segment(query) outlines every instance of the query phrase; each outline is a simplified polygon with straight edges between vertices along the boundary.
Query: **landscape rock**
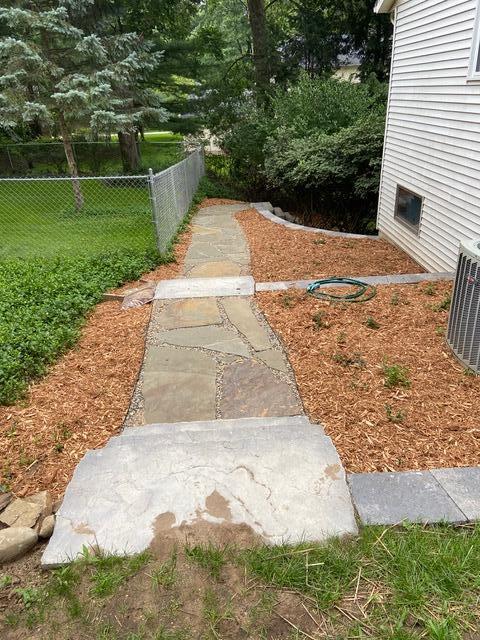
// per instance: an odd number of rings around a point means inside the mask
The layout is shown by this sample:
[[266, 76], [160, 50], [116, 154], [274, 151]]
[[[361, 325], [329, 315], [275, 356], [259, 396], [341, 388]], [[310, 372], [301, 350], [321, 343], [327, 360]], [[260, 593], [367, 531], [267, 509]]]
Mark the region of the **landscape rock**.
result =
[[56, 514], [62, 505], [63, 501], [63, 497], [61, 497], [53, 502], [52, 508], [52, 512], [55, 514]]
[[34, 527], [42, 512], [42, 505], [22, 499], [16, 497], [6, 508], [0, 515], [0, 522], [1, 522], [11, 527]]
[[4, 493], [0, 494], [0, 511], [1, 511], [6, 508], [11, 501], [12, 497], [11, 491], [7, 493]]
[[52, 534], [54, 529], [55, 523], [55, 517], [53, 514], [48, 516], [42, 521], [38, 534], [40, 538], [49, 538]]
[[21, 556], [34, 546], [38, 539], [37, 533], [29, 527], [19, 526], [0, 530], [0, 564], [11, 561]]
[[45, 490], [32, 495], [26, 498], [27, 501], [38, 505], [41, 507], [41, 511], [40, 515], [42, 519], [48, 516], [52, 513], [53, 507], [53, 500], [50, 493]]

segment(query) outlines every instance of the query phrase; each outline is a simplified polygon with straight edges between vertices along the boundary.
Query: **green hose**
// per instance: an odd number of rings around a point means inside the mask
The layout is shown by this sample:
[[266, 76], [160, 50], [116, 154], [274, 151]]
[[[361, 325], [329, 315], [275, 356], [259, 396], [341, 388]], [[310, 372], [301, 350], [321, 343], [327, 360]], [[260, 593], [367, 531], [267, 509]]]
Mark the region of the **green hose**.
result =
[[[336, 301], [357, 302], [365, 302], [376, 296], [376, 288], [372, 285], [360, 281], [345, 277], [332, 277], [329, 278], [318, 280], [308, 285], [307, 290], [309, 294], [321, 299]], [[343, 295], [339, 295], [329, 294], [322, 291], [318, 291], [319, 288], [328, 284], [332, 284], [349, 285], [357, 287], [356, 291]]]

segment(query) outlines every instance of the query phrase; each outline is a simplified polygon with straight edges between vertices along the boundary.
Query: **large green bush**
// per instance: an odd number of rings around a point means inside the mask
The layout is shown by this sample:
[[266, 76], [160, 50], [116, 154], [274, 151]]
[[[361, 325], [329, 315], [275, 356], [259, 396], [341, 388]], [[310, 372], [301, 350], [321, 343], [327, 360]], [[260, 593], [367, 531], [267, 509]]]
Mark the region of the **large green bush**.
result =
[[229, 154], [231, 175], [252, 198], [267, 197], [294, 210], [320, 213], [322, 222], [350, 231], [370, 230], [374, 225], [382, 152], [387, 91], [385, 86], [372, 79], [367, 82], [357, 84], [334, 79], [313, 78], [303, 75], [297, 83], [286, 89], [278, 89], [274, 94], [269, 111], [259, 110], [249, 96], [245, 96], [243, 106], [238, 108], [238, 120], [225, 131], [222, 139], [224, 148]]

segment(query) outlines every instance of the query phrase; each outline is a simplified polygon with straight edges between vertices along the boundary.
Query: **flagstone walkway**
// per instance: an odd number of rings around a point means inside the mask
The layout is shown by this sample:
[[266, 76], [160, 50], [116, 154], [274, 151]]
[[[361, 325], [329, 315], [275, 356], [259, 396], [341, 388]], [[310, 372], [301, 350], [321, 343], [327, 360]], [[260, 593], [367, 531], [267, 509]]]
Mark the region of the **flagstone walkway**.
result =
[[249, 250], [241, 228], [233, 215], [246, 207], [242, 204], [213, 206], [200, 210], [194, 220], [192, 241], [186, 256], [183, 282], [168, 281], [164, 299], [155, 301], [147, 341], [146, 356], [137, 399], [139, 407], [131, 424], [161, 423], [248, 417], [291, 416], [303, 413], [292, 370], [274, 333], [256, 308], [253, 296], [221, 296], [173, 299], [177, 295], [190, 296], [191, 290], [182, 291], [194, 277], [203, 285], [207, 277], [212, 284], [222, 277], [222, 282], [238, 282], [233, 276], [249, 276]]
[[320, 425], [312, 425], [305, 416], [290, 365], [274, 333], [254, 304], [254, 281], [249, 275], [249, 253], [243, 232], [233, 216], [247, 205], [210, 206], [197, 214], [182, 278], [158, 284], [146, 345], [146, 356], [126, 427], [119, 437], [112, 438], [104, 449], [89, 451], [78, 465], [57, 516], [55, 530], [42, 559], [43, 566], [53, 566], [67, 562], [89, 547], [126, 555], [169, 542], [209, 540], [238, 543], [248, 533], [249, 544], [256, 540], [271, 544], [307, 540], [320, 541], [332, 536], [356, 533], [357, 527], [344, 470], [333, 444]]

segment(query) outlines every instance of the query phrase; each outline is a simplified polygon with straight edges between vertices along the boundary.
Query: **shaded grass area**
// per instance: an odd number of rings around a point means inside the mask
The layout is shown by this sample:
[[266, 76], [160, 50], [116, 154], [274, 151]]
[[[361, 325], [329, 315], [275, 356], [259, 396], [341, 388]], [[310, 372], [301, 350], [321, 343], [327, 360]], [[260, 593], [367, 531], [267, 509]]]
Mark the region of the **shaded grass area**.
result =
[[327, 545], [312, 544], [244, 549], [203, 545], [174, 548], [167, 557], [156, 558], [148, 552], [129, 558], [94, 556], [86, 551], [83, 558], [46, 576], [34, 571], [23, 572], [13, 565], [0, 574], [0, 597], [6, 597], [10, 605], [0, 618], [1, 638], [38, 640], [53, 637], [61, 639], [164, 640], [207, 638], [325, 638], [343, 640], [358, 638], [372, 638], [380, 640], [455, 640], [476, 638], [480, 627], [479, 597], [480, 589], [480, 530], [478, 526], [455, 528], [447, 526], [422, 527], [415, 524], [394, 528], [367, 527], [355, 540], [331, 540]]
[[[40, 141], [0, 146], [0, 175], [4, 177], [13, 176], [17, 177], [34, 176], [69, 176], [68, 167], [62, 142], [52, 140]], [[120, 175], [125, 173], [122, 162], [118, 139], [116, 135], [106, 142], [73, 141], [73, 148], [79, 173], [83, 176], [101, 176]], [[184, 158], [184, 152], [181, 135], [168, 132], [146, 132], [145, 139], [138, 142], [140, 160], [137, 174], [145, 174], [150, 167], [156, 172], [164, 169]]]

